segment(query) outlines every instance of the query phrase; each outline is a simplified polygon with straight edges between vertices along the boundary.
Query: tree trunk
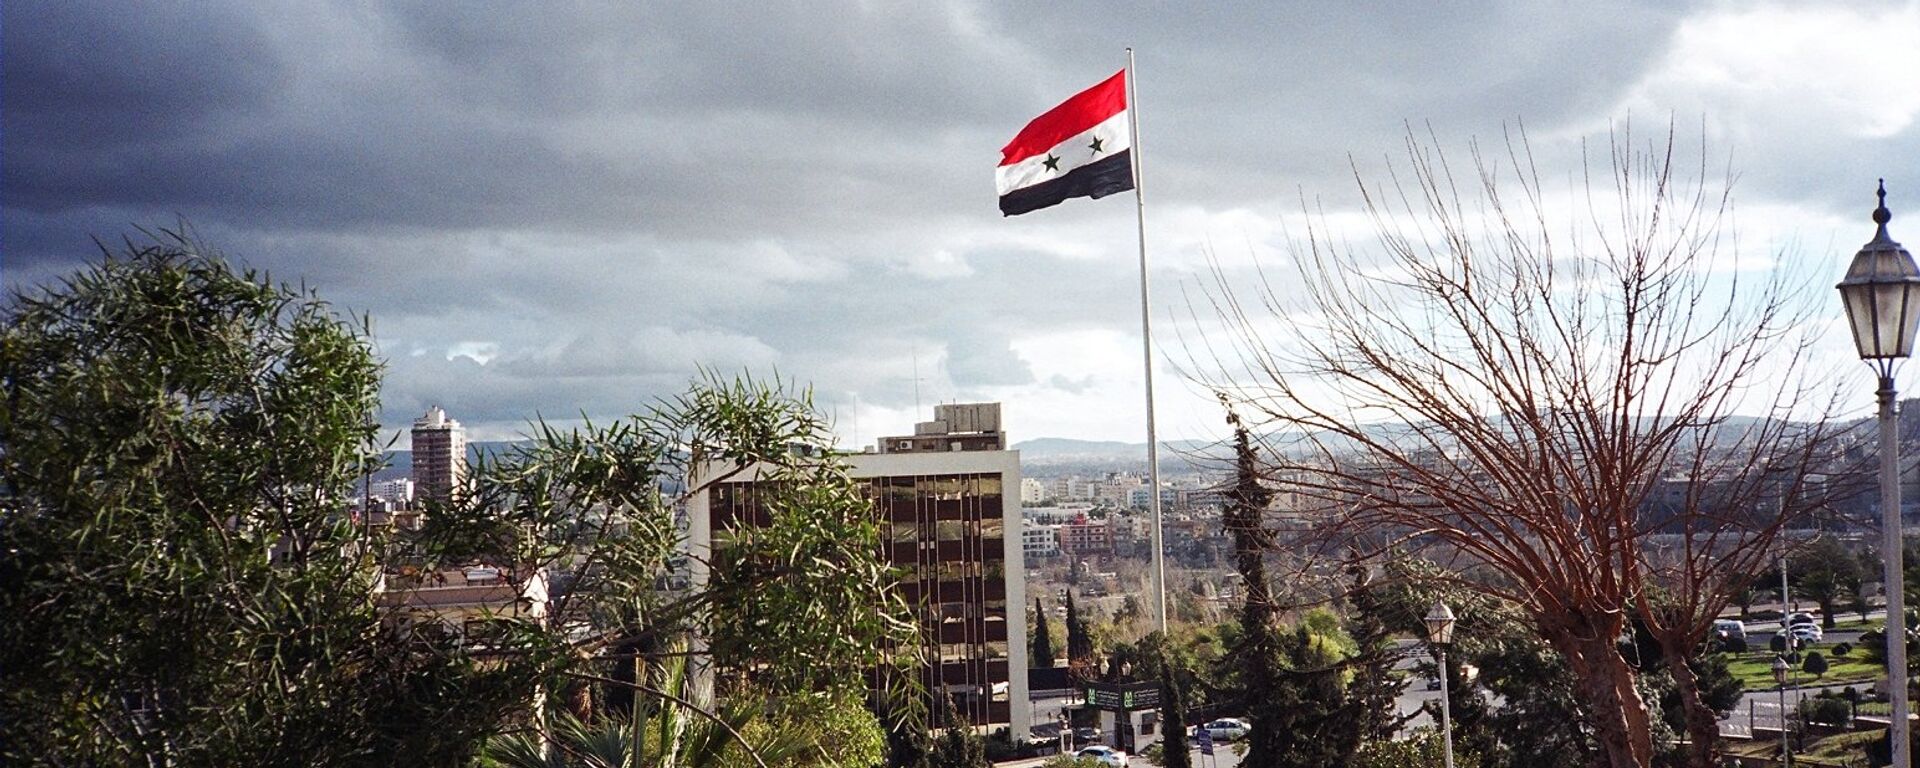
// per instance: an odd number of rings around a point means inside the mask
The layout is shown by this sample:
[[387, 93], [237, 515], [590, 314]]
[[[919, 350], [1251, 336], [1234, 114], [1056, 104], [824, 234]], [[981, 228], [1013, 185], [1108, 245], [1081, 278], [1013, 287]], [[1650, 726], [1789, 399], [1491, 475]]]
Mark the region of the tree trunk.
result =
[[1576, 691], [1585, 701], [1595, 738], [1603, 752], [1603, 765], [1613, 768], [1650, 768], [1652, 752], [1649, 713], [1635, 686], [1633, 671], [1620, 655], [1615, 642], [1620, 627], [1608, 633], [1604, 627], [1585, 626], [1574, 631], [1562, 630], [1546, 632], [1548, 642], [1562, 652], [1574, 674]]
[[1682, 702], [1690, 745], [1687, 754], [1688, 765], [1694, 768], [1714, 768], [1719, 735], [1717, 714], [1706, 705], [1700, 694], [1698, 680], [1684, 655], [1666, 649], [1665, 658], [1669, 671], [1675, 682]]

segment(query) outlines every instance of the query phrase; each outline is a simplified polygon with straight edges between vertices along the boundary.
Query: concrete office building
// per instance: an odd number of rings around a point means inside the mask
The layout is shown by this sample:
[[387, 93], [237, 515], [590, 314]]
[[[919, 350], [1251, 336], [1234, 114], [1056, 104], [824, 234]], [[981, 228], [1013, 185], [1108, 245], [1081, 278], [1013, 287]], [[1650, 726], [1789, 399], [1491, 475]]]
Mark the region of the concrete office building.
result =
[[432, 500], [445, 501], [464, 479], [466, 472], [466, 442], [464, 429], [459, 422], [448, 417], [444, 410], [438, 406], [433, 406], [413, 424], [411, 433], [412, 471], [415, 498], [421, 501]]
[[1023, 552], [1028, 559], [1053, 557], [1060, 554], [1057, 530], [1058, 526], [1027, 524], [1022, 532]]
[[[892, 564], [906, 571], [900, 589], [916, 610], [927, 664], [920, 670], [926, 690], [951, 696], [958, 713], [976, 727], [1012, 725], [1016, 736], [1025, 737], [1031, 720], [1027, 686], [1026, 603], [1021, 509], [1018, 500], [1021, 478], [1018, 453], [1000, 449], [1006, 443], [998, 425], [998, 404], [940, 405], [934, 422], [919, 424], [913, 436], [882, 438], [878, 452], [843, 456], [854, 478], [864, 483], [883, 525], [883, 548]], [[703, 584], [714, 532], [753, 518], [751, 473], [743, 473], [741, 481], [724, 483], [689, 499], [689, 543], [695, 585]]]

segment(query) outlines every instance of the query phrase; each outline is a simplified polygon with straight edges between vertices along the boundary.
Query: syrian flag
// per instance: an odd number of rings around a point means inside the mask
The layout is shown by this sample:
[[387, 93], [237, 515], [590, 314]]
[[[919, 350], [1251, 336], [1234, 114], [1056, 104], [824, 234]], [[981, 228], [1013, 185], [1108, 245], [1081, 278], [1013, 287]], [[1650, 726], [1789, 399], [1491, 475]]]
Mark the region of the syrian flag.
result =
[[1072, 97], [1030, 122], [1003, 149], [1003, 156], [996, 173], [1000, 210], [1008, 217], [1055, 205], [1072, 197], [1098, 198], [1135, 188], [1131, 164], [1126, 81], [1124, 69], [1103, 82]]

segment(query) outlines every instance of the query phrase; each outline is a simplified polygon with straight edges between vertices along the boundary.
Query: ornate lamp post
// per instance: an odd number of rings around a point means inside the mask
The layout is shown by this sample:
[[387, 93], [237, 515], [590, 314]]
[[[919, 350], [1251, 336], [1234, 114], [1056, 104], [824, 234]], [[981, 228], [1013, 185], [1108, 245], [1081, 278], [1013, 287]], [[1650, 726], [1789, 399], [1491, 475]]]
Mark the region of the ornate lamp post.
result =
[[1838, 285], [1859, 356], [1878, 373], [1878, 412], [1884, 575], [1887, 616], [1887, 651], [1891, 716], [1889, 735], [1894, 766], [1910, 766], [1910, 732], [1906, 656], [1900, 499], [1894, 367], [1897, 361], [1912, 354], [1920, 309], [1920, 267], [1907, 250], [1888, 236], [1887, 224], [1892, 216], [1885, 205], [1884, 179], [1878, 191], [1879, 204], [1872, 216], [1878, 227], [1874, 238], [1860, 249], [1849, 266], [1845, 277]]
[[1445, 768], [1454, 768], [1453, 747], [1451, 734], [1449, 677], [1446, 660], [1446, 647], [1450, 645], [1456, 621], [1455, 616], [1444, 602], [1437, 600], [1423, 620], [1428, 630], [1428, 637], [1437, 657], [1441, 684], [1441, 710]]
[[1790, 665], [1783, 656], [1777, 656], [1771, 668], [1774, 677], [1778, 685], [1780, 705], [1781, 729], [1781, 747], [1784, 764], [1787, 768], [1791, 768], [1792, 762], [1788, 735], [1789, 727], [1789, 720], [1786, 702], [1786, 686], [1791, 669]]

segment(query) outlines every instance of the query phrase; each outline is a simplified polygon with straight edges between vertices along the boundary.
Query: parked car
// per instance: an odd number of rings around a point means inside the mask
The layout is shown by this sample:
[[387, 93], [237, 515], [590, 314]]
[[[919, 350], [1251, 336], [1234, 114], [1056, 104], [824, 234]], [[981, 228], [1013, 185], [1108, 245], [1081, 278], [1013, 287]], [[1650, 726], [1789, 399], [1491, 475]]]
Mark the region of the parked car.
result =
[[1208, 732], [1212, 739], [1217, 742], [1229, 742], [1244, 738], [1250, 730], [1250, 723], [1242, 719], [1236, 718], [1222, 718], [1205, 724], [1199, 727]]
[[1427, 678], [1426, 683], [1426, 690], [1431, 691], [1437, 691], [1442, 689], [1442, 679], [1435, 675]]
[[1099, 761], [1104, 765], [1116, 768], [1126, 768], [1128, 761], [1126, 753], [1108, 746], [1094, 746], [1081, 749], [1075, 753], [1075, 757], [1086, 758], [1091, 758]]
[[1809, 625], [1817, 624], [1816, 618], [1812, 614], [1805, 612], [1793, 612], [1788, 615], [1785, 624], [1790, 627], [1804, 624]]
[[1076, 744], [1090, 744], [1099, 742], [1103, 735], [1099, 728], [1095, 727], [1087, 726], [1073, 729], [1073, 739]]
[[1775, 635], [1790, 634], [1793, 639], [1793, 644], [1798, 647], [1802, 647], [1823, 641], [1823, 632], [1817, 625], [1809, 624], [1797, 624], [1776, 632]]

